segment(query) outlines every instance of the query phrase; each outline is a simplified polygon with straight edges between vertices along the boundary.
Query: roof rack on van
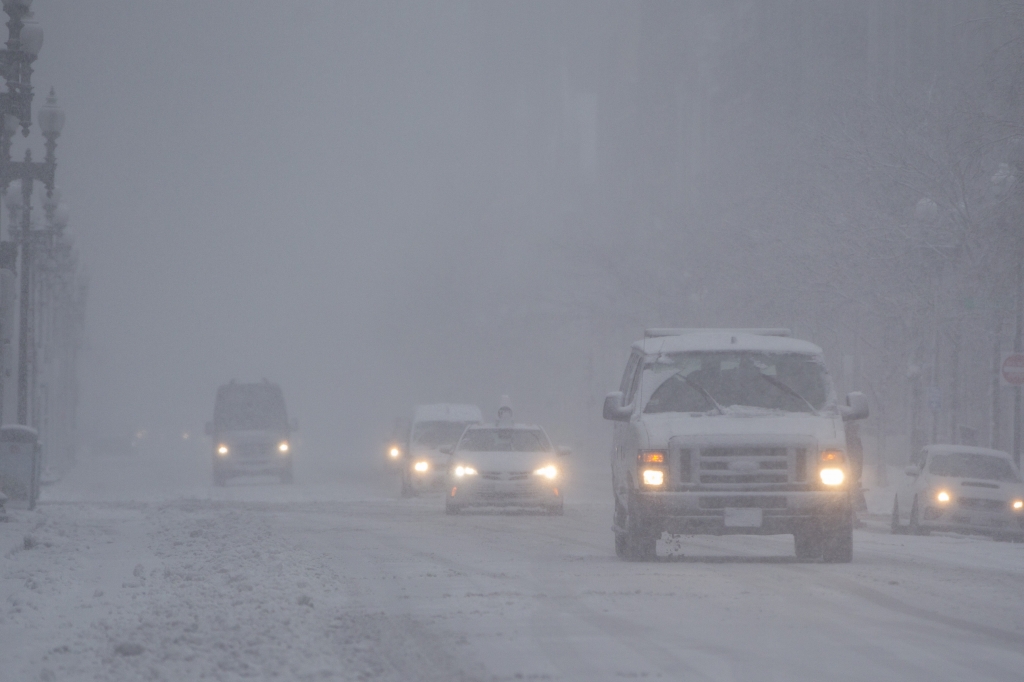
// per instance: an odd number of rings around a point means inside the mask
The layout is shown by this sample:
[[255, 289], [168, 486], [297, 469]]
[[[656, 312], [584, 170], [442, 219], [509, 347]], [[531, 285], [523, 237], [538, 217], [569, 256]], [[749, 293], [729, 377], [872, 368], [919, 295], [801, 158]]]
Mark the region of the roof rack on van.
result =
[[699, 333], [737, 333], [767, 336], [787, 337], [791, 336], [791, 331], [786, 328], [647, 328], [644, 334], [644, 338], [654, 338], [685, 335]]

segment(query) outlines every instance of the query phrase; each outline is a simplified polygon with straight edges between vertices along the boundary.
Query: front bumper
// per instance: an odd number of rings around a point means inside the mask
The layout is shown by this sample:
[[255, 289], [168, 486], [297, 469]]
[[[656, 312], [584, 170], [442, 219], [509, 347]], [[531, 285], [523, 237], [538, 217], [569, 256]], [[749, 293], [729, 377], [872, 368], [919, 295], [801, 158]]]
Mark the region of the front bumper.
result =
[[476, 476], [460, 478], [450, 477], [447, 483], [447, 495], [449, 503], [461, 506], [540, 507], [547, 507], [562, 504], [562, 491], [560, 482], [537, 476], [521, 481], [499, 480], [488, 480]]
[[406, 472], [407, 479], [410, 487], [419, 492], [442, 489], [445, 485], [446, 473], [436, 468], [432, 468], [425, 472], [418, 472], [409, 467]]
[[675, 535], [699, 534], [714, 535], [744, 534], [749, 535], [768, 535], [818, 532], [852, 522], [851, 496], [848, 491], [772, 491], [740, 492], [734, 491], [636, 492], [629, 512], [637, 517], [633, 522], [650, 534], [661, 536], [662, 531]]
[[1008, 535], [1024, 537], [1024, 514], [1006, 511], [966, 510], [954, 507], [949, 508], [925, 506], [919, 520], [919, 525], [923, 528], [930, 530], [989, 535]]
[[216, 457], [214, 466], [223, 473], [235, 475], [247, 475], [278, 474], [290, 468], [291, 459], [290, 455], [271, 458], [256, 459], [230, 456], [226, 457]]

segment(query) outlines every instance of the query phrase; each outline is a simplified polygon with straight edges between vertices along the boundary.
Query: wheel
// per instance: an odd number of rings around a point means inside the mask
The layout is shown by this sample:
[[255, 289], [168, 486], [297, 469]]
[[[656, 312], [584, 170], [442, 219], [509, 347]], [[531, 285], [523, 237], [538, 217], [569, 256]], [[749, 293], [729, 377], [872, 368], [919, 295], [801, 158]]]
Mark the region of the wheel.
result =
[[812, 560], [821, 558], [823, 552], [820, 541], [820, 534], [812, 530], [803, 530], [794, 533], [794, 537], [795, 555], [798, 560]]
[[622, 509], [621, 505], [616, 501], [616, 527], [625, 529], [625, 532], [616, 533], [615, 540], [616, 554], [621, 558], [631, 561], [652, 561], [657, 558], [656, 549], [657, 537], [651, 535], [649, 529], [645, 528], [637, 514], [633, 512], [635, 505], [632, 489], [627, 500], [626, 509]]
[[280, 477], [280, 482], [283, 484], [289, 484], [293, 483], [293, 474], [290, 462], [286, 469], [281, 472]]
[[445, 507], [445, 513], [449, 515], [455, 515], [460, 514], [462, 508], [458, 505], [446, 502]]
[[657, 538], [652, 536], [644, 535], [634, 532], [627, 535], [627, 539], [629, 550], [628, 552], [630, 560], [644, 562], [653, 561], [657, 558], [656, 549]]
[[558, 516], [564, 515], [564, 504], [558, 504], [547, 508], [547, 512], [549, 515]]
[[621, 559], [628, 559], [628, 536], [624, 533], [615, 533], [614, 538], [616, 556]]
[[213, 482], [215, 486], [220, 487], [224, 487], [227, 481], [227, 477], [226, 473], [216, 466], [213, 471]]
[[911, 508], [909, 526], [909, 532], [914, 535], [928, 535], [931, 533], [928, 529], [921, 527], [919, 522], [918, 501], [915, 495]]
[[900, 523], [899, 519], [898, 498], [894, 497], [894, 499], [890, 527], [892, 534], [896, 534], [901, 535], [906, 534], [906, 530]]
[[853, 526], [851, 520], [831, 529], [822, 538], [821, 557], [827, 563], [851, 563], [853, 554]]

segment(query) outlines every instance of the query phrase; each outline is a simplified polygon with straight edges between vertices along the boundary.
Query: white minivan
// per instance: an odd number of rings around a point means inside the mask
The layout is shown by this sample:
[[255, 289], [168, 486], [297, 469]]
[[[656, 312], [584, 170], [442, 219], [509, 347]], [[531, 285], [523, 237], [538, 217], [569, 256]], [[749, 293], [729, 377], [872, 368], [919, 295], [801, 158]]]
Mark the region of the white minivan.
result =
[[797, 558], [849, 563], [852, 558], [851, 470], [843, 421], [867, 417], [867, 399], [860, 392], [847, 395], [847, 405], [839, 405], [820, 347], [788, 337], [788, 330], [648, 329], [644, 339], [634, 343], [618, 390], [605, 398], [604, 418], [614, 421], [612, 456], [615, 551], [620, 557], [633, 560], [655, 559], [657, 539], [664, 534], [793, 534]]

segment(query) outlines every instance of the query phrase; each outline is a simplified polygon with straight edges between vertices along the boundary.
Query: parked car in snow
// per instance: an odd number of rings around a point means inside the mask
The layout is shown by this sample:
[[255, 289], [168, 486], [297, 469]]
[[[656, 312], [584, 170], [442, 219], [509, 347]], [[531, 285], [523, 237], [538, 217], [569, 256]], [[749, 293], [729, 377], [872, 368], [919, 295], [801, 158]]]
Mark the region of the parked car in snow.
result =
[[953, 445], [931, 445], [916, 453], [907, 467], [894, 498], [891, 522], [892, 533], [926, 534], [933, 529], [985, 534], [1001, 538], [1024, 540], [1024, 483], [1009, 454], [1001, 451], [984, 448]]
[[618, 390], [605, 398], [604, 417], [615, 422], [612, 452], [615, 551], [619, 557], [634, 560], [654, 559], [657, 539], [663, 534], [794, 534], [797, 558], [849, 563], [852, 557], [851, 475], [843, 421], [867, 417], [867, 402], [862, 394], [850, 393], [846, 406], [839, 406], [821, 349], [809, 342], [788, 338], [788, 330], [648, 329], [643, 340], [634, 343]]
[[259, 383], [240, 383], [233, 381], [219, 388], [216, 395], [213, 421], [206, 425], [206, 433], [213, 438], [213, 478], [215, 485], [223, 486], [232, 475], [269, 474], [278, 476], [283, 483], [291, 483], [293, 478], [292, 468], [293, 452], [291, 433], [296, 430], [296, 424], [289, 421], [282, 392], [279, 386], [265, 380]]
[[431, 404], [418, 406], [414, 409], [413, 420], [409, 430], [409, 439], [403, 458], [401, 469], [401, 495], [408, 498], [426, 490], [437, 490], [443, 487], [449, 455], [441, 450], [453, 447], [467, 426], [482, 423], [482, 414], [478, 406], [462, 404]]
[[458, 513], [465, 507], [502, 507], [541, 508], [552, 514], [563, 514], [563, 479], [559, 458], [570, 454], [567, 448], [554, 448], [544, 430], [538, 426], [515, 424], [510, 421], [488, 425], [470, 426], [464, 432], [456, 445], [448, 450], [451, 454], [448, 470], [445, 509], [448, 514]]

